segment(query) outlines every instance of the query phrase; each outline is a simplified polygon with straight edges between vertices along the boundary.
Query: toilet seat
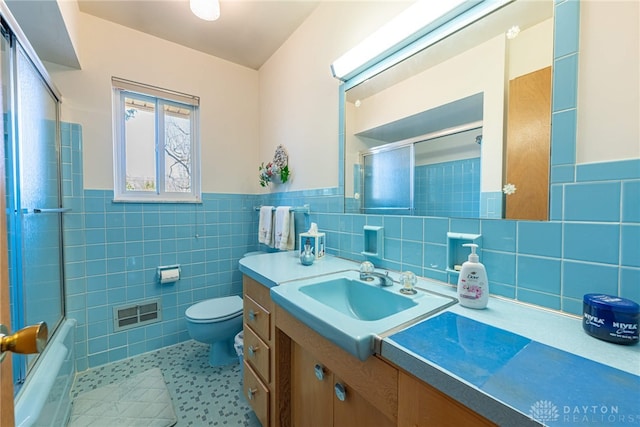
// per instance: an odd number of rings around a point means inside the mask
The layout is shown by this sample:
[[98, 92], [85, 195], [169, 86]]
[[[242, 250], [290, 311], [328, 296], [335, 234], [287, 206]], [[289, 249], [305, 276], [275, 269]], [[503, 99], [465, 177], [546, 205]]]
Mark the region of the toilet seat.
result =
[[213, 323], [220, 322], [243, 315], [242, 314], [243, 306], [243, 300], [238, 296], [225, 297], [208, 299], [197, 303], [191, 306], [185, 311], [185, 315], [188, 320], [194, 323]]

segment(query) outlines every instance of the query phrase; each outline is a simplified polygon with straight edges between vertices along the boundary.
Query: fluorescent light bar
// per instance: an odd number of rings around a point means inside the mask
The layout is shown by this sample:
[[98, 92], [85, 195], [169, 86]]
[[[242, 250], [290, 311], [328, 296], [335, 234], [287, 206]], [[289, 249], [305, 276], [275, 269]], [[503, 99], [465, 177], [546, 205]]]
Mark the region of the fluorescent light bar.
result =
[[220, 16], [220, 5], [218, 0], [190, 0], [190, 9], [198, 18], [209, 21], [213, 21], [217, 20]]
[[339, 58], [331, 66], [334, 76], [340, 79], [346, 80], [346, 76], [352, 74], [357, 70], [365, 67], [385, 53], [389, 53], [400, 44], [410, 42], [409, 38], [415, 35], [426, 27], [447, 14], [465, 2], [465, 0], [419, 0], [396, 17]]

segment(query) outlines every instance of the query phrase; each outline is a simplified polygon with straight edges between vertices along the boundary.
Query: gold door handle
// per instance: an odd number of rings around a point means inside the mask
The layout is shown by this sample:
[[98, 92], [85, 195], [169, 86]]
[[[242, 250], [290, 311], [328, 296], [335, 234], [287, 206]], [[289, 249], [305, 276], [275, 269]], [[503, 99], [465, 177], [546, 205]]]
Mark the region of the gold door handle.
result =
[[4, 358], [5, 352], [9, 351], [21, 354], [26, 354], [39, 353], [43, 351], [46, 345], [48, 337], [48, 330], [46, 322], [40, 322], [39, 324], [28, 326], [11, 335], [8, 335], [8, 330], [4, 325], [0, 325], [0, 361]]

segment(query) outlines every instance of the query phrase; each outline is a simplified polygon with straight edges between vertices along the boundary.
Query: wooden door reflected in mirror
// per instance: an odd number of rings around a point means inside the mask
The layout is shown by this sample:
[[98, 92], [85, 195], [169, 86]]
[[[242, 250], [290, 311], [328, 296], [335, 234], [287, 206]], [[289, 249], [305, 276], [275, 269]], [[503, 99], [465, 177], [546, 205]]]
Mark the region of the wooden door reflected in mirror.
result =
[[505, 196], [505, 219], [547, 220], [549, 208], [549, 172], [551, 121], [551, 67], [544, 68], [516, 78], [509, 82], [509, 100], [507, 120], [507, 135], [505, 147], [505, 160], [506, 184], [514, 185], [515, 191]]

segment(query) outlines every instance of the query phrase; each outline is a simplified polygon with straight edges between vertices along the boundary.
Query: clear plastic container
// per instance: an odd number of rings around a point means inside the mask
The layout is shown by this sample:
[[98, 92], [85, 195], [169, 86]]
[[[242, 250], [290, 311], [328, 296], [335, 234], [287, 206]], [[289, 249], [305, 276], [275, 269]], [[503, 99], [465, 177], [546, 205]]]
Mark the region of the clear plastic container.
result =
[[239, 359], [240, 368], [241, 382], [242, 382], [243, 377], [244, 373], [243, 362], [243, 331], [242, 331], [237, 334], [236, 335], [234, 341], [234, 347], [236, 352]]

